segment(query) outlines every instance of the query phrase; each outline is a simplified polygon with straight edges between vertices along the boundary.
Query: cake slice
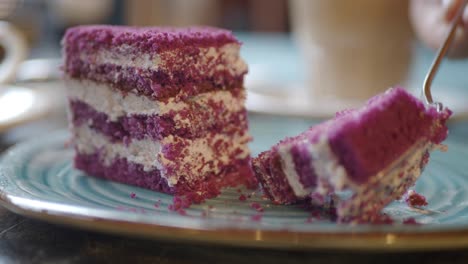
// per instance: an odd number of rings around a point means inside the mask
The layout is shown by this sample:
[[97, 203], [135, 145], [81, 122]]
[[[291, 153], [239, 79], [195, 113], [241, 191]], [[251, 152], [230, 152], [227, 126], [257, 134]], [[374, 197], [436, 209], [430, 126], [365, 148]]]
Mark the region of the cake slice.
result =
[[70, 126], [76, 153], [74, 161], [75, 167], [90, 175], [167, 193], [182, 195], [194, 192], [204, 198], [212, 197], [218, 194], [221, 188], [243, 184], [252, 187], [256, 182], [251, 168], [250, 153], [247, 145], [251, 138], [248, 133], [248, 123], [246, 110], [244, 106], [245, 96], [243, 80], [248, 68], [239, 54], [240, 44], [228, 30], [204, 27], [182, 28], [144, 28], [109, 26], [80, 26], [68, 29], [63, 39], [64, 72], [69, 102]]
[[[322, 206], [329, 202], [335, 209], [339, 220], [369, 219], [379, 213], [382, 208], [392, 201], [399, 198], [414, 184], [429, 159], [429, 152], [435, 148], [447, 137], [448, 131], [445, 124], [451, 113], [447, 108], [438, 110], [434, 107], [427, 106], [401, 88], [394, 88], [369, 100], [362, 109], [339, 112], [335, 118], [315, 126], [295, 137], [285, 139], [254, 159], [253, 164], [256, 175], [267, 195], [275, 202], [283, 204], [295, 203], [300, 200], [311, 199], [313, 203]], [[329, 199], [336, 195], [336, 199]]]

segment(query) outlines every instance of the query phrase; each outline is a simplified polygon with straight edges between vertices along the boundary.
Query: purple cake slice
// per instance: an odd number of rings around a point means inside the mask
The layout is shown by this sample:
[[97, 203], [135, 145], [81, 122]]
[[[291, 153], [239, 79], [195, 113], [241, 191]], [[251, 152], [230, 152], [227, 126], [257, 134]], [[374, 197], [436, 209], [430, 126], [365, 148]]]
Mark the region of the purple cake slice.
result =
[[312, 127], [298, 136], [283, 140], [269, 150], [260, 154], [253, 162], [255, 173], [265, 192], [273, 201], [283, 204], [295, 203], [300, 200], [311, 199], [314, 204], [323, 205], [337, 194], [337, 198], [332, 200], [339, 220], [369, 219], [375, 216], [390, 202], [401, 197], [415, 182], [429, 159], [429, 152], [438, 147], [447, 136], [448, 130], [445, 124], [452, 112], [446, 108], [439, 111], [434, 107], [427, 106], [401, 88], [392, 88], [385, 93], [370, 99], [365, 106], [360, 109], [341, 112], [333, 119]]
[[240, 44], [229, 31], [204, 27], [182, 28], [143, 28], [108, 26], [81, 26], [68, 29], [63, 39], [64, 71], [69, 101], [70, 123], [76, 153], [75, 167], [94, 176], [168, 193], [181, 195], [195, 193], [205, 198], [217, 195], [221, 188], [243, 184], [252, 187], [256, 182], [251, 166], [249, 149], [247, 145], [250, 140], [246, 110], [244, 106], [245, 96], [243, 80], [248, 68], [239, 54]]

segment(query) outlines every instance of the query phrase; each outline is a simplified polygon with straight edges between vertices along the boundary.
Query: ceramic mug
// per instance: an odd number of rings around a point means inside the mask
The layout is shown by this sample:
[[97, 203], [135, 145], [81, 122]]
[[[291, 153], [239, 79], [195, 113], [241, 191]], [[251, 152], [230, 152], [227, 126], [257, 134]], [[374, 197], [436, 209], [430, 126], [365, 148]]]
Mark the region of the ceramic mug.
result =
[[293, 32], [306, 60], [307, 86], [308, 94], [316, 101], [321, 98], [336, 98], [350, 100], [364, 100], [394, 85], [403, 84], [406, 80], [411, 58], [411, 50], [412, 36], [407, 14], [408, 0], [355, 0], [351, 1], [335, 0], [290, 0], [290, 7]]
[[11, 82], [14, 78], [17, 70], [21, 62], [25, 59], [27, 51], [26, 41], [20, 32], [13, 27], [9, 22], [0, 21], [0, 49], [2, 49], [3, 55], [0, 61], [0, 84], [5, 83]]

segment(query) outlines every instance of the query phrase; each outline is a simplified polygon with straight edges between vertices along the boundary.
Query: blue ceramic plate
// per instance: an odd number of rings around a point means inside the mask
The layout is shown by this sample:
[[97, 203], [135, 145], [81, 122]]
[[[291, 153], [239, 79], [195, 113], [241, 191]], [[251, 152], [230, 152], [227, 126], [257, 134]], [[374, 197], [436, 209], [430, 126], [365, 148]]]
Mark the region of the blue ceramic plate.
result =
[[[325, 219], [317, 219], [305, 210], [297, 206], [276, 206], [262, 198], [261, 192], [236, 189], [225, 190], [219, 197], [180, 212], [171, 211], [167, 208], [172, 202], [172, 196], [90, 177], [72, 168], [72, 151], [66, 144], [68, 133], [63, 131], [20, 144], [8, 151], [0, 161], [0, 201], [3, 206], [17, 213], [51, 222], [107, 232], [164, 239], [211, 242], [234, 245], [287, 248], [320, 248], [396, 250], [459, 247], [468, 245], [468, 153], [467, 144], [451, 139], [447, 141], [450, 150], [445, 153], [435, 152], [428, 167], [415, 188], [428, 198], [429, 204], [425, 210], [415, 210], [400, 202], [395, 202], [384, 210], [398, 222], [413, 216], [420, 225], [395, 224], [391, 225], [347, 225], [334, 223]], [[266, 142], [260, 138], [253, 146], [254, 152], [266, 147]], [[259, 203], [264, 212], [258, 212], [251, 203]], [[242, 195], [248, 198], [244, 201], [238, 198]]]

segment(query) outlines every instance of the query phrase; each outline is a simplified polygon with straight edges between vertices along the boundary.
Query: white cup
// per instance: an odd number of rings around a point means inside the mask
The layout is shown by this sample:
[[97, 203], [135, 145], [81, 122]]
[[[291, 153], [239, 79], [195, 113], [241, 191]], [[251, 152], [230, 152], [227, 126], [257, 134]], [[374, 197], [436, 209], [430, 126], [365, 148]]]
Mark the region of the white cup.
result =
[[3, 58], [0, 62], [0, 84], [9, 82], [13, 80], [15, 76], [17, 70], [20, 64], [25, 58], [27, 54], [27, 47], [26, 42], [24, 38], [21, 33], [17, 30], [10, 24], [8, 22], [0, 21], [0, 48], [4, 49], [4, 54]]
[[364, 100], [394, 85], [403, 84], [406, 80], [411, 58], [411, 43], [412, 37], [407, 14], [407, 0], [290, 0], [292, 24], [295, 36], [306, 60], [307, 70], [307, 91], [314, 101], [323, 98], [336, 98], [348, 100]]

